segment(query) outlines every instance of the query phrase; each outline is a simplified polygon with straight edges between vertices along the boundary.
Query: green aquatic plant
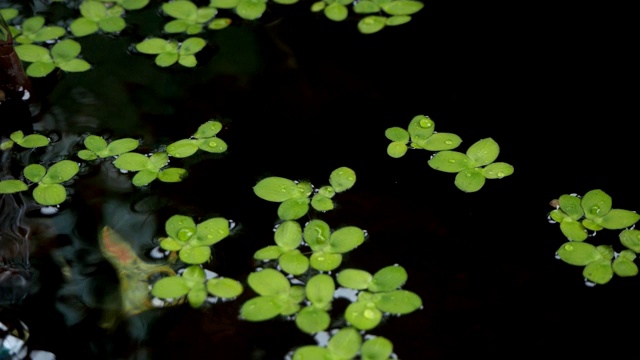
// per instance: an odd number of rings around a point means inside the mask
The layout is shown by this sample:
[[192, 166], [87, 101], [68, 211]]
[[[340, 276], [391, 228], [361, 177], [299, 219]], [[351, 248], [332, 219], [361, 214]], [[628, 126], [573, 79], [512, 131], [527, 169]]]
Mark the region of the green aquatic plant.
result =
[[162, 11], [175, 19], [165, 24], [164, 31], [168, 33], [185, 33], [191, 35], [197, 34], [203, 32], [205, 26], [218, 12], [216, 8], [212, 7], [202, 7], [198, 8], [193, 2], [184, 0], [177, 0], [162, 4]]
[[68, 72], [83, 72], [88, 70], [92, 67], [88, 62], [78, 57], [81, 51], [81, 45], [74, 40], [69, 39], [65, 39], [58, 42], [49, 49], [45, 47], [33, 44], [24, 44], [15, 46], [15, 51], [22, 61], [31, 63], [26, 70], [27, 75], [34, 77], [44, 77], [53, 71], [56, 67]]
[[139, 141], [135, 139], [129, 138], [118, 139], [109, 143], [101, 137], [94, 135], [88, 135], [83, 142], [86, 147], [86, 149], [78, 151], [78, 157], [84, 160], [90, 161], [99, 158], [105, 158], [113, 156], [117, 156], [134, 150], [139, 147]]
[[363, 343], [363, 338], [357, 330], [351, 327], [345, 327], [335, 332], [325, 346], [309, 345], [296, 349], [293, 355], [293, 360], [301, 360], [310, 359], [314, 360], [329, 359], [354, 359], [358, 354], [362, 360], [386, 360], [392, 358], [393, 344], [387, 339], [381, 336], [368, 337]]
[[31, 164], [24, 168], [23, 173], [25, 178], [33, 183], [37, 184], [32, 193], [34, 200], [40, 204], [47, 206], [58, 205], [62, 203], [66, 200], [67, 194], [65, 187], [61, 184], [73, 178], [79, 172], [79, 166], [76, 162], [69, 160], [61, 160], [46, 168], [42, 165], [38, 164]]
[[165, 225], [165, 230], [168, 236], [163, 238], [160, 242], [160, 247], [166, 250], [178, 252], [180, 260], [188, 264], [201, 264], [207, 262], [211, 255], [211, 246], [220, 241], [229, 235], [229, 221], [221, 217], [208, 219], [198, 224], [197, 225], [191, 217], [182, 215], [175, 215], [168, 219]]
[[80, 5], [79, 9], [82, 16], [74, 20], [70, 25], [70, 30], [74, 36], [81, 37], [93, 34], [99, 31], [107, 33], [117, 33], [121, 31], [126, 27], [126, 23], [123, 17], [125, 11], [123, 7], [109, 3], [93, 0], [84, 0]]
[[116, 4], [120, 6], [126, 10], [138, 10], [144, 8], [151, 1], [149, 0], [98, 0], [100, 1], [109, 4]]
[[24, 20], [19, 28], [19, 33], [13, 34], [16, 42], [22, 44], [30, 44], [36, 42], [44, 42], [57, 39], [65, 35], [66, 31], [63, 27], [57, 26], [45, 26], [45, 18], [42, 16], [34, 16]]
[[166, 40], [159, 38], [150, 38], [138, 43], [135, 47], [138, 52], [145, 54], [157, 55], [154, 62], [161, 67], [167, 67], [177, 63], [186, 67], [196, 67], [197, 61], [195, 54], [202, 50], [206, 45], [206, 41], [198, 37], [191, 37], [180, 43], [173, 40]]
[[[628, 228], [634, 225], [640, 219], [640, 215], [632, 211], [612, 208], [612, 198], [599, 188], [588, 192], [581, 198], [574, 194], [570, 195], [566, 194], [551, 202], [557, 208], [549, 213], [549, 218], [552, 222], [560, 224], [561, 233], [570, 241], [561, 245], [556, 254], [559, 259], [571, 265], [578, 266], [584, 266], [583, 275], [587, 281], [597, 284], [606, 284], [611, 280], [614, 274], [623, 278], [638, 275], [638, 267], [634, 262], [637, 253], [640, 253], [640, 231]], [[619, 235], [619, 240], [626, 249], [616, 252], [612, 245], [603, 245], [595, 246], [586, 242], [589, 237], [589, 231], [596, 232], [604, 229], [613, 230], [623, 230]]]
[[12, 148], [14, 144], [16, 144], [22, 147], [31, 149], [35, 148], [48, 146], [50, 143], [50, 139], [43, 135], [35, 133], [31, 134], [25, 136], [22, 131], [16, 131], [10, 134], [10, 139], [5, 141], [0, 144], [0, 150], [8, 150]]

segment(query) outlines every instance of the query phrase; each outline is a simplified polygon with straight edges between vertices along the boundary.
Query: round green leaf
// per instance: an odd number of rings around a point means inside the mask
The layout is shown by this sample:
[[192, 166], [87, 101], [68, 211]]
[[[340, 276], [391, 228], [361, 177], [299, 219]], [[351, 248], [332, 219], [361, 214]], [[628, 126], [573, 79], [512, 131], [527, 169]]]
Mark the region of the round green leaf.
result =
[[289, 280], [279, 271], [269, 268], [262, 269], [263, 270], [249, 274], [247, 282], [252, 289], [257, 293], [264, 296], [288, 293], [291, 287]]
[[197, 64], [197, 60], [195, 56], [193, 55], [180, 55], [178, 61], [179, 64], [186, 67], [195, 67]]
[[99, 157], [95, 153], [89, 150], [83, 149], [85, 150], [80, 150], [78, 153], [78, 157], [83, 160], [87, 161], [91, 161], [96, 159]]
[[304, 239], [307, 243], [314, 251], [318, 251], [327, 246], [328, 246], [329, 240], [331, 233], [329, 225], [325, 222], [318, 219], [314, 219], [307, 223], [303, 231], [303, 235]]
[[149, 0], [122, 0], [121, 4], [124, 9], [129, 10], [136, 10], [144, 8], [149, 2]]
[[182, 181], [186, 177], [188, 173], [185, 169], [181, 168], [175, 168], [167, 168], [157, 173], [157, 177], [160, 181], [169, 183], [173, 183]]
[[587, 229], [593, 231], [599, 231], [605, 228], [601, 226], [594, 222], [593, 220], [584, 218], [582, 221], [582, 225]]
[[395, 15], [386, 19], [386, 25], [389, 26], [396, 26], [401, 25], [407, 23], [411, 20], [411, 16], [405, 15]]
[[484, 184], [486, 180], [483, 174], [481, 169], [473, 168], [475, 169], [466, 169], [461, 171], [456, 175], [454, 183], [461, 190], [467, 192], [474, 192], [480, 190]]
[[214, 30], [220, 30], [225, 28], [229, 26], [232, 22], [232, 20], [228, 18], [215, 18], [214, 20], [209, 23], [208, 28]]
[[57, 184], [39, 184], [34, 190], [32, 194], [35, 201], [42, 205], [49, 206], [56, 205], [60, 204], [65, 201], [67, 196], [65, 188], [61, 185]]
[[179, 54], [184, 55], [192, 55], [198, 52], [204, 48], [207, 42], [203, 39], [198, 37], [192, 37], [185, 40], [180, 47]]
[[107, 157], [108, 151], [107, 149], [108, 145], [106, 141], [101, 137], [94, 135], [90, 135], [85, 138], [83, 142], [87, 149], [91, 150], [97, 154], [101, 157]]
[[557, 251], [557, 255], [565, 262], [571, 265], [580, 266], [584, 266], [590, 263], [603, 258], [602, 254], [596, 249], [596, 247], [588, 243], [582, 242], [567, 242], [560, 247]]
[[[139, 145], [139, 141], [135, 139], [129, 138], [122, 138], [124, 139], [119, 139], [111, 142], [106, 148], [106, 152], [107, 156], [116, 156], [136, 149]], [[85, 144], [86, 146], [86, 139]]]
[[602, 217], [609, 213], [612, 208], [612, 201], [611, 197], [602, 190], [596, 189], [588, 192], [582, 197], [581, 204], [583, 210], [585, 215], [589, 219], [594, 219]]
[[462, 153], [455, 151], [441, 151], [433, 155], [428, 162], [429, 166], [433, 169], [449, 173], [456, 173], [461, 171], [467, 169], [475, 167], [475, 165], [470, 158], [466, 155]]
[[607, 229], [616, 229], [614, 230], [624, 229], [631, 226], [636, 223], [640, 219], [640, 215], [634, 212], [626, 210], [620, 209], [613, 209], [604, 216], [605, 217], [593, 219], [597, 224]]
[[[353, 9], [355, 13], [361, 14], [365, 14], [376, 13], [380, 11], [380, 8], [375, 2], [367, 0], [363, 0], [354, 4], [354, 5]], [[392, 140], [397, 141], [402, 141], [400, 140], [396, 140], [389, 138]], [[408, 132], [407, 134], [407, 142], [408, 140]], [[403, 131], [404, 129], [399, 128]]]
[[390, 15], [410, 15], [416, 13], [424, 7], [423, 3], [418, 1], [404, 0], [397, 0], [395, 1], [387, 2], [381, 6], [386, 13]]
[[156, 297], [166, 299], [175, 299], [180, 298], [184, 296], [189, 292], [190, 288], [186, 285], [186, 281], [182, 277], [176, 276], [172, 276], [168, 277], [165, 277], [155, 282], [152, 288], [151, 294]]
[[587, 279], [592, 282], [600, 285], [605, 284], [609, 282], [613, 276], [613, 270], [612, 265], [610, 260], [601, 259], [589, 263], [585, 267], [583, 271], [583, 276]]
[[74, 40], [69, 39], [65, 39], [55, 44], [51, 49], [51, 53], [53, 60], [57, 63], [63, 63], [75, 58], [80, 54], [81, 48], [80, 44]]
[[450, 150], [456, 148], [461, 144], [462, 140], [458, 135], [450, 133], [434, 133], [420, 145], [425, 149], [431, 151], [435, 151]]
[[305, 287], [306, 297], [311, 303], [317, 307], [327, 310], [332, 301], [335, 290], [335, 284], [333, 278], [326, 274], [316, 274], [308, 281]]
[[408, 149], [407, 145], [405, 143], [401, 142], [393, 142], [388, 145], [387, 150], [387, 154], [392, 157], [395, 158], [399, 158], [405, 155]]
[[88, 18], [79, 18], [73, 21], [70, 26], [70, 30], [74, 36], [79, 37], [87, 36], [96, 32], [99, 30], [99, 26], [97, 22]]
[[632, 261], [619, 256], [614, 260], [612, 264], [612, 268], [615, 274], [622, 277], [627, 277], [636, 276], [638, 273], [638, 268], [636, 264]]
[[323, 360], [330, 359], [332, 356], [330, 352], [325, 348], [313, 345], [304, 346], [299, 348], [295, 351], [293, 356], [293, 360]]
[[278, 208], [277, 213], [279, 218], [283, 220], [294, 220], [298, 219], [308, 213], [309, 207], [309, 198], [290, 198], [281, 203]]
[[42, 179], [41, 182], [45, 184], [56, 184], [61, 183], [67, 181], [77, 174], [79, 170], [79, 166], [76, 162], [69, 160], [62, 160], [50, 166], [46, 174]]
[[186, 245], [180, 250], [179, 255], [180, 260], [188, 264], [201, 264], [206, 262], [210, 260], [211, 255], [211, 251], [210, 247], [206, 246], [190, 246]]
[[390, 291], [395, 290], [403, 285], [407, 281], [408, 275], [406, 271], [403, 267], [396, 265], [384, 267], [374, 274], [371, 282], [368, 288], [369, 291], [374, 292], [379, 292]]
[[514, 167], [508, 163], [502, 162], [496, 162], [488, 165], [483, 168], [483, 173], [486, 178], [491, 179], [500, 179], [506, 176], [512, 175], [514, 172]]
[[69, 72], [83, 72], [88, 70], [91, 69], [91, 65], [87, 62], [85, 60], [79, 59], [72, 59], [68, 61], [60, 64], [58, 64], [58, 67], [63, 70]]
[[[308, 197], [313, 191], [313, 187], [310, 182], [305, 181], [301, 181], [297, 183], [296, 187], [298, 192], [297, 191], [296, 197], [299, 198], [308, 198]], [[325, 196], [331, 197], [333, 196], [329, 196], [325, 194]], [[321, 191], [324, 187], [320, 189]], [[332, 192], [334, 192], [333, 190], [332, 188]]]
[[331, 234], [330, 241], [330, 248], [331, 252], [336, 253], [345, 253], [354, 249], [358, 246], [364, 242], [364, 232], [360, 228], [353, 226], [347, 226], [337, 230]]
[[83, 1], [80, 5], [80, 11], [82, 16], [96, 22], [103, 18], [107, 15], [107, 10], [106, 5], [98, 1]]
[[559, 197], [558, 202], [561, 210], [566, 214], [573, 220], [579, 220], [584, 214], [583, 209], [581, 205], [581, 199], [578, 197], [565, 194]]
[[285, 250], [292, 250], [298, 248], [302, 241], [302, 231], [301, 227], [299, 223], [295, 221], [285, 221], [279, 225], [274, 234], [274, 239], [276, 244]]
[[163, 29], [166, 33], [170, 33], [170, 34], [186, 32], [190, 24], [186, 21], [181, 19], [177, 19], [169, 22], [165, 24]]
[[184, 245], [184, 242], [181, 242], [174, 239], [170, 237], [166, 237], [161, 240], [159, 246], [163, 249], [169, 251], [177, 251], [181, 249]]
[[186, 268], [184, 272], [182, 273], [182, 277], [185, 279], [186, 283], [190, 288], [194, 288], [198, 286], [203, 284], [206, 279], [206, 275], [204, 271], [199, 265], [193, 265]]
[[190, 1], [177, 0], [177, 1], [166, 2], [162, 5], [162, 9], [166, 14], [170, 16], [178, 19], [189, 20], [195, 21], [197, 14], [197, 6]]
[[475, 162], [476, 166], [482, 166], [487, 165], [493, 162], [497, 157], [499, 153], [499, 145], [491, 138], [486, 138], [478, 141], [470, 146], [466, 153], [471, 160]]
[[37, 62], [50, 63], [53, 61], [47, 48], [38, 45], [29, 44], [21, 45], [13, 47], [20, 60], [27, 62]]
[[0, 183], [0, 194], [8, 194], [15, 193], [27, 190], [29, 188], [28, 187], [23, 181], [14, 179], [9, 179], [7, 180], [1, 180]]
[[210, 2], [210, 6], [217, 8], [224, 9], [230, 9], [234, 8], [239, 4], [240, 0], [211, 0]]
[[328, 198], [332, 198], [334, 197], [336, 192], [332, 186], [323, 186], [318, 190], [318, 194]]
[[351, 169], [347, 167], [340, 167], [332, 172], [330, 175], [329, 181], [336, 193], [340, 193], [349, 189], [354, 185], [356, 180], [356, 176], [355, 172]]
[[357, 269], [344, 269], [338, 273], [337, 278], [338, 283], [342, 286], [345, 287], [358, 290], [363, 290], [368, 288], [371, 283], [373, 276], [368, 272], [363, 270]]
[[305, 307], [296, 315], [295, 322], [298, 328], [302, 331], [308, 334], [314, 334], [318, 332], [326, 330], [330, 326], [331, 319], [328, 313], [324, 310], [314, 307]]
[[318, 1], [313, 3], [310, 10], [313, 12], [319, 12], [323, 10], [326, 6], [326, 3], [323, 1]]
[[373, 299], [378, 309], [384, 312], [401, 315], [410, 313], [418, 309], [422, 306], [422, 300], [418, 295], [410, 291], [404, 290], [394, 290], [396, 291], [384, 292], [375, 294]]
[[146, 169], [144, 169], [135, 174], [137, 175], [135, 175], [132, 179], [132, 184], [135, 186], [140, 187], [148, 185], [156, 179], [157, 179], [159, 174], [158, 171]]
[[172, 52], [174, 49], [170, 42], [166, 40], [158, 38], [151, 38], [143, 41], [137, 44], [136, 45], [136, 50], [142, 53], [147, 54], [159, 54], [165, 52]]
[[196, 140], [197, 145], [201, 150], [206, 151], [210, 153], [222, 153], [227, 150], [227, 146], [226, 142], [221, 139], [217, 137], [212, 137], [210, 138], [205, 138]]
[[299, 275], [303, 274], [308, 270], [309, 266], [309, 259], [298, 250], [296, 249], [294, 250], [286, 251], [278, 259], [280, 267], [287, 273], [293, 275]]
[[313, 196], [311, 201], [311, 205], [315, 210], [323, 212], [331, 210], [334, 208], [334, 204], [332, 200], [329, 198], [325, 196], [318, 193]]
[[169, 163], [168, 162], [169, 158], [167, 153], [165, 152], [157, 152], [152, 154], [149, 158], [150, 162], [150, 166], [149, 169], [152, 170], [159, 170]]
[[179, 57], [180, 56], [176, 53], [162, 53], [155, 57], [155, 64], [161, 67], [166, 67], [170, 66], [174, 64], [178, 61]]
[[207, 290], [211, 295], [226, 299], [237, 298], [243, 291], [243, 287], [241, 283], [233, 279], [227, 278], [214, 278], [207, 281]]
[[283, 252], [283, 251], [279, 246], [275, 245], [270, 245], [258, 250], [254, 254], [254, 259], [259, 260], [273, 260], [278, 258]]
[[353, 326], [361, 330], [369, 330], [375, 328], [380, 322], [382, 318], [382, 312], [377, 308], [373, 302], [357, 301], [347, 306], [344, 316], [346, 320]]
[[[186, 32], [187, 34], [192, 35], [201, 33], [203, 30], [203, 25], [199, 24], [189, 24], [187, 27]], [[183, 56], [186, 57], [187, 55]]]
[[35, 34], [33, 40], [37, 42], [43, 42], [53, 40], [58, 38], [66, 34], [66, 30], [64, 28], [57, 26], [49, 26], [43, 28]]
[[45, 175], [47, 171], [45, 167], [39, 164], [30, 164], [24, 168], [23, 173], [26, 178], [32, 182], [36, 183], [40, 182]]
[[640, 230], [633, 229], [631, 230], [627, 229], [620, 232], [619, 237], [620, 240], [623, 245], [637, 253], [640, 253]]
[[360, 349], [362, 342], [362, 337], [356, 329], [348, 327], [349, 328], [344, 328], [337, 332], [329, 341], [327, 347], [332, 354], [341, 359], [351, 359], [355, 357]]
[[310, 259], [310, 265], [315, 269], [321, 271], [331, 271], [339, 267], [342, 261], [342, 256], [339, 254], [328, 253], [318, 252], [314, 252]]
[[98, 23], [99, 28], [105, 32], [110, 33], [116, 33], [122, 31], [126, 26], [126, 22], [122, 17], [116, 16], [110, 16], [100, 20]]
[[171, 237], [177, 240], [184, 242], [188, 241], [195, 235], [197, 231], [197, 227], [194, 221], [191, 217], [182, 215], [173, 215], [166, 221], [165, 226], [165, 232]]
[[42, 77], [46, 76], [50, 73], [56, 68], [55, 64], [47, 62], [35, 62], [28, 66], [26, 72], [28, 76], [35, 77]]
[[196, 133], [192, 136], [197, 139], [209, 138], [213, 137], [222, 130], [222, 124], [217, 121], [210, 120], [199, 126], [198, 131], [197, 129]]
[[285, 306], [276, 296], [259, 296], [246, 301], [242, 306], [240, 310], [241, 316], [244, 320], [251, 321], [262, 321], [274, 318], [282, 312]]
[[229, 235], [229, 222], [227, 219], [220, 217], [216, 217], [204, 221], [198, 224], [196, 233], [197, 245], [209, 246], [217, 243]]
[[377, 336], [369, 339], [364, 342], [361, 348], [361, 360], [385, 360], [389, 359], [391, 355], [393, 350], [393, 346], [391, 342], [387, 339], [381, 336]]
[[560, 224], [560, 228], [562, 232], [567, 238], [568, 240], [575, 241], [583, 241], [588, 238], [588, 234], [581, 222], [573, 220], [570, 218], [565, 218]]
[[43, 147], [49, 145], [50, 141], [47, 137], [40, 134], [31, 134], [26, 136], [19, 142], [17, 142], [19, 145], [25, 148], [32, 148]]
[[357, 25], [359, 31], [363, 34], [370, 34], [375, 33], [383, 29], [386, 24], [386, 17], [380, 16], [370, 15], [360, 20]]
[[116, 167], [122, 170], [131, 171], [138, 171], [149, 168], [153, 168], [153, 165], [150, 159], [146, 156], [141, 154], [135, 153], [124, 153], [117, 158], [113, 163]]
[[3, 8], [1, 9], [0, 10], [0, 15], [7, 21], [8, 21], [19, 15], [19, 11], [17, 9], [11, 8]]
[[17, 143], [21, 143], [24, 138], [24, 134], [22, 131], [18, 130], [10, 134], [10, 139]]
[[267, 177], [258, 182], [253, 188], [255, 194], [264, 200], [275, 202], [282, 202], [297, 195], [298, 192], [295, 181], [280, 177]]
[[217, 8], [211, 7], [202, 7], [197, 10], [197, 13], [196, 22], [201, 24], [206, 22], [212, 19], [218, 12]]
[[343, 5], [338, 2], [333, 2], [324, 8], [324, 13], [327, 18], [334, 21], [342, 21], [346, 19], [348, 15], [348, 9]]
[[205, 301], [208, 295], [204, 285], [202, 285], [196, 288], [192, 289], [191, 289], [187, 295], [187, 299], [192, 308], [199, 308]]
[[[418, 115], [413, 118], [408, 127], [408, 131], [410, 135], [411, 141], [418, 143], [423, 143], [426, 139], [432, 135], [435, 129], [435, 124], [433, 120], [426, 116], [422, 115]], [[386, 18], [379, 16], [371, 16], [363, 19], [359, 22], [362, 22], [366, 19], [371, 19], [371, 23], [378, 23], [382, 22], [383, 25]]]
[[[385, 130], [385, 137], [390, 140], [394, 142], [400, 142], [405, 144], [409, 142], [410, 138], [408, 131], [400, 127], [392, 127]], [[372, 2], [367, 0], [363, 0], [356, 4], [356, 6], [365, 3], [375, 4]]]
[[253, 20], [261, 17], [266, 9], [266, 5], [265, 1], [257, 0], [240, 0], [236, 7], [236, 11], [237, 15], [244, 19]]

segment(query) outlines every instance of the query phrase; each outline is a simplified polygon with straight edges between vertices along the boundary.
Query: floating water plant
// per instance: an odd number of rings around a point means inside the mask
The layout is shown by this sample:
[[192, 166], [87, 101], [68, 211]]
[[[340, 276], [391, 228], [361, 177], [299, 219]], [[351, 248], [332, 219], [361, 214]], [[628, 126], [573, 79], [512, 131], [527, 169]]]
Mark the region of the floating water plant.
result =
[[14, 38], [17, 43], [24, 44], [30, 44], [36, 42], [44, 42], [57, 39], [65, 35], [66, 31], [63, 27], [57, 26], [45, 26], [45, 18], [42, 16], [35, 16], [24, 20], [20, 27], [20, 33], [14, 34]]
[[31, 44], [26, 44], [15, 46], [15, 50], [21, 60], [27, 62], [32, 63], [27, 67], [26, 72], [29, 76], [36, 77], [44, 77], [53, 71], [56, 67], [68, 72], [82, 72], [90, 69], [91, 65], [83, 59], [78, 58], [81, 51], [81, 45], [76, 41], [69, 39], [64, 39], [52, 46], [50, 50], [42, 46]]
[[163, 12], [175, 19], [165, 24], [164, 31], [168, 33], [185, 33], [191, 35], [197, 34], [202, 32], [206, 23], [210, 21], [218, 12], [216, 8], [212, 7], [202, 7], [198, 8], [192, 1], [178, 0], [176, 1], [167, 2], [162, 5]]
[[206, 43], [204, 39], [197, 37], [191, 37], [180, 43], [173, 40], [166, 40], [159, 38], [150, 38], [138, 43], [135, 47], [140, 53], [156, 55], [155, 62], [159, 67], [167, 67], [177, 63], [186, 67], [196, 67], [197, 61], [195, 54], [200, 51], [205, 47]]
[[94, 135], [89, 135], [84, 140], [85, 150], [80, 150], [78, 153], [78, 157], [84, 160], [90, 161], [99, 158], [105, 158], [120, 155], [135, 150], [139, 145], [139, 141], [135, 139], [129, 138], [118, 139], [109, 143], [101, 137]]
[[32, 194], [35, 201], [42, 205], [49, 206], [58, 205], [65, 201], [67, 196], [65, 187], [61, 184], [69, 180], [77, 174], [79, 170], [79, 166], [76, 162], [69, 160], [62, 160], [46, 168], [39, 164], [32, 164], [27, 166], [23, 171], [25, 177], [32, 182], [37, 184]]
[[123, 17], [125, 11], [123, 7], [110, 3], [109, 6], [104, 2], [92, 0], [84, 0], [80, 5], [80, 12], [82, 16], [71, 22], [70, 29], [74, 36], [80, 37], [89, 35], [97, 32], [101, 30], [106, 33], [116, 33], [121, 31], [126, 27], [126, 23]]
[[10, 134], [10, 140], [5, 141], [0, 144], [0, 150], [8, 150], [16, 144], [24, 148], [29, 148], [29, 149], [48, 146], [50, 142], [49, 138], [43, 135], [35, 133], [31, 134], [25, 136], [22, 131], [17, 131]]

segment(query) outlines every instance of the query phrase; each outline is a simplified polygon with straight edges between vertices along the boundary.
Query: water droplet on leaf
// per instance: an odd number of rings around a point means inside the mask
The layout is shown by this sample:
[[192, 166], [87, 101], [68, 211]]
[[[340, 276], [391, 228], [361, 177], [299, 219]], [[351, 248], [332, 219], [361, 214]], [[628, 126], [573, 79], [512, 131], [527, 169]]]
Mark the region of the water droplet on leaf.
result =
[[182, 241], [186, 241], [190, 239], [192, 237], [193, 233], [194, 232], [190, 229], [186, 228], [183, 228], [178, 231], [178, 239]]
[[423, 128], [430, 128], [432, 125], [432, 121], [428, 119], [423, 119], [419, 121], [419, 126]]
[[572, 251], [574, 249], [572, 245], [568, 244], [564, 246], [564, 249], [567, 251]]

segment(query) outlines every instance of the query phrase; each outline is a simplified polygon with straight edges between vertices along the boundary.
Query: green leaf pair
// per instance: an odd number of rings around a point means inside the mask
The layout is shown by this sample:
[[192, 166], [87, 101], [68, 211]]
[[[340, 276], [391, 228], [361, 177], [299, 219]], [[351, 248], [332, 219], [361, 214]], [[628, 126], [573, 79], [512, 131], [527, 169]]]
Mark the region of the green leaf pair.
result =
[[[73, 34], [78, 37], [86, 36], [97, 32], [100, 30], [107, 33], [116, 33], [122, 31], [126, 26], [126, 22], [122, 17], [124, 14], [124, 8], [119, 5], [108, 6], [103, 2], [92, 0], [84, 0], [80, 6], [80, 12], [82, 16], [71, 23], [70, 29]], [[139, 6], [142, 2], [129, 2], [135, 6]]]
[[408, 149], [407, 143], [411, 142], [411, 148], [422, 149], [433, 151], [450, 150], [458, 147], [462, 141], [458, 135], [450, 133], [435, 133], [435, 122], [429, 117], [422, 115], [418, 115], [413, 118], [408, 127], [408, 130], [398, 127], [388, 128], [385, 132], [385, 136], [393, 142], [388, 145], [387, 151], [388, 155], [395, 158], [399, 158], [405, 155]]
[[[48, 169], [39, 164], [32, 164], [27, 166], [23, 171], [24, 176], [33, 183], [37, 183], [32, 195], [35, 201], [42, 205], [49, 206], [58, 205], [65, 201], [67, 196], [66, 189], [61, 183], [68, 181], [78, 173], [79, 169], [79, 165], [73, 161], [67, 160], [62, 160], [50, 166]], [[14, 183], [10, 185], [16, 187], [22, 187], [18, 184]]]
[[610, 196], [600, 189], [596, 189], [588, 192], [581, 198], [566, 194], [561, 196], [558, 200], [558, 208], [550, 212], [550, 218], [559, 223], [562, 232], [570, 241], [583, 241], [587, 239], [588, 235], [587, 230], [598, 231], [605, 228], [616, 230], [624, 229], [633, 225], [640, 219], [640, 215], [634, 212], [626, 210], [612, 208], [612, 200]]
[[[247, 20], [254, 20], [260, 18], [266, 10], [267, 8], [266, 4], [268, 0], [211, 0], [209, 5], [216, 8], [232, 10], [241, 18]], [[292, 4], [297, 2], [299, 0], [274, 0], [274, 2], [281, 4]]]
[[164, 13], [176, 19], [164, 25], [164, 31], [168, 33], [182, 33], [184, 32], [190, 35], [197, 34], [203, 31], [204, 25], [213, 18], [219, 11], [213, 7], [202, 7], [198, 8], [192, 1], [179, 0], [164, 3], [162, 6]]
[[168, 237], [163, 238], [160, 242], [160, 247], [169, 251], [179, 251], [179, 258], [184, 262], [188, 264], [201, 264], [207, 262], [211, 255], [211, 246], [228, 236], [229, 232], [229, 223], [226, 219], [219, 217], [208, 219], [196, 225], [192, 218], [184, 215], [174, 215], [165, 222], [165, 229]]
[[315, 345], [309, 345], [298, 348], [293, 355], [293, 360], [313, 360], [336, 359], [353, 359], [359, 354], [361, 359], [366, 360], [386, 360], [391, 357], [393, 349], [392, 343], [387, 339], [381, 336], [369, 338], [364, 343], [359, 331], [351, 327], [342, 328], [332, 336], [328, 342], [326, 347], [322, 347]]
[[158, 152], [148, 156], [136, 153], [129, 152], [121, 155], [113, 162], [114, 166], [124, 171], [138, 172], [132, 179], [132, 183], [137, 187], [145, 186], [157, 179], [164, 182], [179, 182], [187, 176], [187, 171], [184, 169], [171, 167], [165, 168], [169, 161], [167, 152]]
[[222, 124], [220, 122], [211, 120], [201, 125], [191, 139], [185, 139], [177, 141], [167, 146], [166, 152], [172, 156], [178, 158], [184, 158], [192, 155], [199, 149], [211, 153], [221, 153], [227, 150], [227, 144], [221, 139], [215, 136], [222, 128]]
[[48, 146], [50, 142], [49, 138], [43, 135], [39, 134], [32, 134], [25, 136], [22, 131], [17, 131], [10, 134], [10, 140], [3, 142], [0, 146], [0, 150], [7, 150], [13, 147], [14, 144], [18, 144], [20, 146], [24, 148], [34, 148]]
[[235, 280], [228, 278], [213, 278], [206, 281], [206, 275], [203, 269], [198, 265], [193, 265], [186, 268], [180, 276], [172, 276], [163, 278], [157, 281], [153, 286], [152, 291], [152, 295], [164, 299], [176, 299], [186, 296], [189, 303], [193, 308], [197, 308], [201, 306], [209, 295], [215, 296], [220, 298], [229, 299], [235, 298], [241, 294], [243, 290], [242, 284]]
[[310, 279], [305, 286], [305, 292], [306, 298], [309, 302], [309, 305], [301, 309], [296, 315], [295, 322], [298, 328], [305, 333], [312, 334], [325, 330], [329, 327], [331, 320], [328, 310], [330, 310], [335, 290], [335, 283], [331, 276], [324, 274], [316, 274]]
[[68, 72], [82, 72], [90, 69], [91, 65], [83, 59], [77, 58], [81, 50], [81, 45], [75, 41], [68, 38], [57, 43], [49, 50], [42, 46], [31, 44], [26, 44], [15, 46], [15, 50], [21, 60], [32, 63], [27, 67], [26, 72], [29, 76], [36, 77], [43, 77], [47, 75], [57, 67]]
[[290, 282], [283, 274], [276, 270], [267, 268], [260, 271], [251, 273], [248, 277], [248, 284], [259, 296], [253, 298], [245, 302], [240, 309], [241, 317], [246, 320], [251, 321], [262, 321], [270, 319], [280, 315], [287, 316], [295, 314], [300, 308], [300, 303], [305, 299], [305, 291], [304, 287], [297, 285], [292, 286]]
[[293, 275], [300, 275], [306, 272], [309, 267], [309, 259], [298, 250], [298, 248], [302, 242], [302, 229], [298, 222], [288, 220], [279, 225], [274, 234], [275, 245], [268, 246], [259, 250], [254, 254], [254, 258], [258, 260], [278, 260], [279, 264], [283, 271]]
[[322, 220], [314, 219], [307, 223], [304, 229], [303, 234], [304, 239], [313, 252], [310, 258], [310, 266], [315, 269], [321, 271], [330, 271], [339, 267], [342, 262], [342, 254], [352, 250], [363, 243], [365, 238], [364, 232], [360, 228], [353, 226], [345, 226], [333, 232], [332, 233], [328, 224]]
[[20, 33], [16, 36], [14, 36], [16, 42], [22, 44], [30, 44], [36, 42], [43, 42], [57, 39], [66, 34], [66, 29], [59, 26], [44, 26], [45, 22], [45, 18], [41, 16], [34, 16], [23, 21], [20, 28]]
[[105, 158], [113, 156], [117, 156], [134, 150], [139, 146], [139, 141], [135, 139], [129, 138], [118, 139], [108, 143], [101, 137], [94, 135], [89, 135], [84, 140], [84, 144], [87, 149], [78, 151], [78, 156], [82, 159], [88, 161], [94, 160], [98, 158]]
[[99, 0], [106, 3], [113, 3], [117, 4], [127, 10], [136, 10], [144, 8], [149, 2], [151, 0]]
[[560, 247], [557, 252], [557, 256], [566, 263], [577, 266], [584, 266], [583, 275], [587, 280], [597, 284], [606, 284], [611, 280], [614, 274], [623, 277], [628, 277], [638, 275], [638, 268], [634, 261], [636, 257], [635, 251], [627, 250], [623, 250], [616, 256], [611, 246], [602, 245], [596, 246], [583, 242], [567, 242]]
[[173, 40], [166, 40], [159, 38], [150, 38], [136, 44], [136, 48], [140, 53], [156, 55], [155, 62], [159, 67], [169, 67], [177, 62], [181, 65], [187, 67], [196, 67], [197, 61], [195, 54], [200, 51], [205, 47], [206, 43], [204, 39], [197, 37], [191, 37], [180, 43]]

